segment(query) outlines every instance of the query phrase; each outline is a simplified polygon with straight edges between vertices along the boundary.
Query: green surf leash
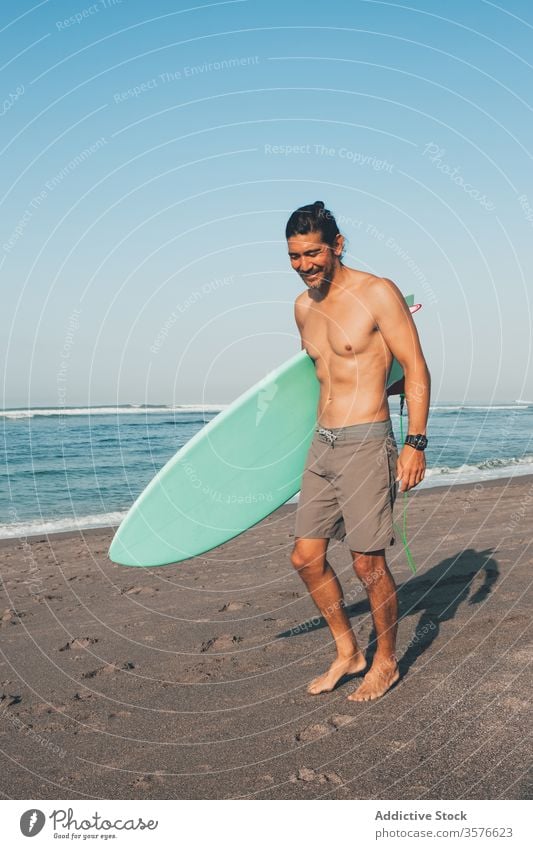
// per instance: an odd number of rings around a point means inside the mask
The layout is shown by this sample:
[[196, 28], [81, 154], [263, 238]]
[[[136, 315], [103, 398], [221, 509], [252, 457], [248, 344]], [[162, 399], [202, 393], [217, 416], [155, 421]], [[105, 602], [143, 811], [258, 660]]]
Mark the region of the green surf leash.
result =
[[[402, 529], [399, 533], [401, 537], [409, 566], [414, 575], [416, 573], [416, 565], [407, 540], [407, 508], [408, 496], [407, 491], [403, 491]], [[405, 400], [405, 394], [400, 392], [400, 431], [402, 447], [404, 443], [403, 414]], [[396, 523], [392, 523], [397, 533], [398, 533]]]

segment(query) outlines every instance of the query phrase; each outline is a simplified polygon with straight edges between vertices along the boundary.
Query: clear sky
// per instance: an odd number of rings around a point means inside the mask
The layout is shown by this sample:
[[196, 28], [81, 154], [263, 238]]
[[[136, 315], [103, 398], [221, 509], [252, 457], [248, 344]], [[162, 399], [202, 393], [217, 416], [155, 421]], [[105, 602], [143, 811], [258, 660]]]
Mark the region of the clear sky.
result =
[[346, 264], [390, 278], [424, 305], [415, 317], [433, 379], [433, 402], [496, 403], [533, 398], [531, 287], [533, 228], [532, 6], [524, 0], [503, 3], [417, 0], [407, 3], [346, 0], [331, 3], [236, 0], [214, 3], [118, 0], [21, 2], [2, 4], [0, 26], [2, 105], [0, 111], [1, 191], [0, 277], [2, 285], [1, 334], [4, 407], [154, 403], [228, 402], [299, 349], [292, 304], [303, 284], [289, 266], [284, 235], [287, 216], [298, 206], [320, 199], [335, 213], [348, 240]]

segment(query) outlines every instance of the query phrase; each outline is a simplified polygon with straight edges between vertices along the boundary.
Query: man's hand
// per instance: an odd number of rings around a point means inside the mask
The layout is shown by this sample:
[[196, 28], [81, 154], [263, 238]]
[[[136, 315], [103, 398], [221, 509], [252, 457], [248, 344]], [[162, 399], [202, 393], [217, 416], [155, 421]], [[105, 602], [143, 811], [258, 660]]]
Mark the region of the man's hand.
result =
[[426, 466], [424, 451], [418, 450], [409, 445], [404, 445], [399, 455], [397, 465], [397, 479], [401, 479], [401, 485], [400, 492], [404, 492], [416, 486], [423, 480], [425, 472]]

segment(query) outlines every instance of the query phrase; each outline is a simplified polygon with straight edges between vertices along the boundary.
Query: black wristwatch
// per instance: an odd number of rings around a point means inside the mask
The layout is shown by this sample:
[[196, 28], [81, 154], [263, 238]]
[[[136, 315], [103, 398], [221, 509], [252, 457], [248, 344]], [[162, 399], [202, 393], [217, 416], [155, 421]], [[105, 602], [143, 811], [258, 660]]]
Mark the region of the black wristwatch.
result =
[[408, 434], [405, 439], [405, 444], [409, 445], [417, 450], [423, 451], [427, 448], [428, 441], [426, 436], [422, 434], [415, 434], [417, 435]]

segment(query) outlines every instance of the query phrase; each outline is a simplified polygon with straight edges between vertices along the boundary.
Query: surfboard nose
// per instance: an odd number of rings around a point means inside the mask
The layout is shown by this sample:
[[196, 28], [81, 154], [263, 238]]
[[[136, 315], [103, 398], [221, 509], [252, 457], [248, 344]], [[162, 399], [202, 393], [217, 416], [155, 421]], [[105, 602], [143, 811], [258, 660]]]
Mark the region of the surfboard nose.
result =
[[108, 556], [111, 561], [119, 565], [129, 566], [140, 565], [133, 562], [131, 557], [126, 549], [125, 549], [117, 535], [115, 535], [108, 552]]

